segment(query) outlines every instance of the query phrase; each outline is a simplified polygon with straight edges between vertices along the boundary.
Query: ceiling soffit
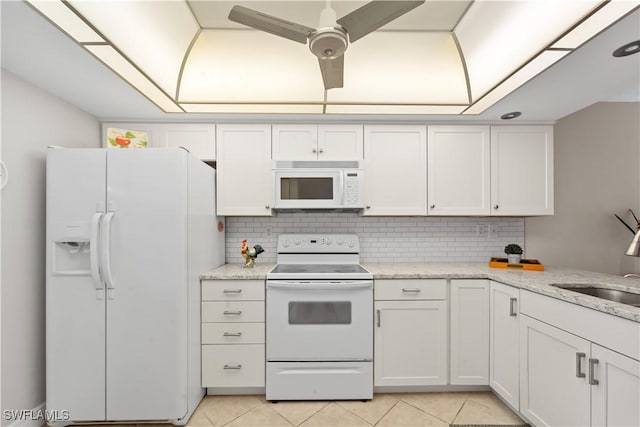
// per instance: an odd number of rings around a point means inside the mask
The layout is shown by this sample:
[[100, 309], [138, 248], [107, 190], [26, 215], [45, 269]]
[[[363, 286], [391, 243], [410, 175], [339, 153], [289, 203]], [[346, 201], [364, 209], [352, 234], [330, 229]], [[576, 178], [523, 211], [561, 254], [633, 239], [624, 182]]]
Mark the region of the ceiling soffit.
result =
[[[349, 46], [345, 54], [344, 87], [325, 90], [316, 58], [305, 45], [236, 24], [226, 18], [231, 8], [237, 4], [314, 28], [326, 1], [158, 1], [154, 2], [116, 1], [91, 2], [72, 0], [67, 2], [29, 1], [35, 8], [166, 112], [223, 113], [395, 114], [479, 114], [638, 6], [638, 2], [623, 1], [613, 2], [572, 0], [564, 1], [429, 1]], [[358, 1], [331, 1], [337, 16], [343, 16], [367, 3]]]

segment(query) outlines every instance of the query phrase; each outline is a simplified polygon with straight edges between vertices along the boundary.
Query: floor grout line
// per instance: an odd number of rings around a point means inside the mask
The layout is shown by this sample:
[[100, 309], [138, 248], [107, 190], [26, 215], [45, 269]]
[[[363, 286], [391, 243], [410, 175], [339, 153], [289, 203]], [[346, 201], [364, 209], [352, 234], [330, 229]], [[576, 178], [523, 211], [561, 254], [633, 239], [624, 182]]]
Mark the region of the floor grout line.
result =
[[375, 424], [373, 424], [374, 427], [380, 423], [389, 413], [401, 400], [397, 400], [385, 413]]
[[[443, 419], [438, 416], [431, 413], [419, 407], [418, 407], [410, 402], [409, 402], [402, 400], [404, 403], [413, 407], [428, 415], [444, 422], [448, 424], [450, 424], [452, 423], [448, 421]], [[461, 408], [464, 404], [464, 401], [462, 406], [461, 404]], [[459, 411], [461, 409], [460, 407]], [[457, 412], [456, 415], [457, 417]]]

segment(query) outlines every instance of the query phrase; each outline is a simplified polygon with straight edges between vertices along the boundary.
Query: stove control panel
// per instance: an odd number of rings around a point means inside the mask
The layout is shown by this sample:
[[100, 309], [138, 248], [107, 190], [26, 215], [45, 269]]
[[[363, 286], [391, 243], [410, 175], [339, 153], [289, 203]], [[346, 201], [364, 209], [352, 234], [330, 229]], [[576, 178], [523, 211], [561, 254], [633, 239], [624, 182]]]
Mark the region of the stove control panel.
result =
[[297, 253], [360, 253], [359, 240], [357, 234], [343, 234], [283, 234], [278, 237], [278, 252]]

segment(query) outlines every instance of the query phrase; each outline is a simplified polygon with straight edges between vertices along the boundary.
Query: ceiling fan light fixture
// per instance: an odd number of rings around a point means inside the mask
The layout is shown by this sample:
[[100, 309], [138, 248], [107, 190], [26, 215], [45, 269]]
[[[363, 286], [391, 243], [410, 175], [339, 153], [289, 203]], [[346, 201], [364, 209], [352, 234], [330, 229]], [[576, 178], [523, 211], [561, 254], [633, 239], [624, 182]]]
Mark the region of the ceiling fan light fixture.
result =
[[347, 36], [345, 32], [336, 28], [324, 28], [311, 35], [309, 41], [309, 48], [314, 55], [322, 59], [333, 59], [343, 55], [348, 46]]

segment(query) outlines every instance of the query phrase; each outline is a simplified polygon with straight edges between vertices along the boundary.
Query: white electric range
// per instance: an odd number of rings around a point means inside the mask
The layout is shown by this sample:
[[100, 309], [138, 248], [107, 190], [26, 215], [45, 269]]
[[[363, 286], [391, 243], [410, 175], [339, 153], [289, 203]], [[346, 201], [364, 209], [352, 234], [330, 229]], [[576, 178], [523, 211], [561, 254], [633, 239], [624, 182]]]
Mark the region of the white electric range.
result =
[[266, 299], [266, 400], [371, 400], [373, 393], [373, 275], [359, 264], [359, 240], [356, 234], [283, 234], [278, 238], [277, 265], [267, 274]]

